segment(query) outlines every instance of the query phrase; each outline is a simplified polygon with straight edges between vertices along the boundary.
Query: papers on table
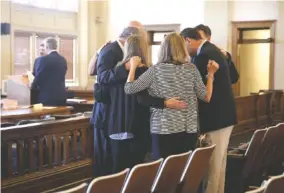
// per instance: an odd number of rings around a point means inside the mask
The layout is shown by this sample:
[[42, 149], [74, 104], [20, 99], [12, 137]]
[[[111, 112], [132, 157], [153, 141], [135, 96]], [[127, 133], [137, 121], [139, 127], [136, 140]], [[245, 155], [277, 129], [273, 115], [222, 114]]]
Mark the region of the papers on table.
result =
[[85, 99], [67, 99], [67, 103], [73, 103], [75, 104], [84, 103], [88, 101]]
[[31, 85], [34, 80], [34, 76], [31, 71], [27, 71], [28, 81], [29, 79], [29, 85]]

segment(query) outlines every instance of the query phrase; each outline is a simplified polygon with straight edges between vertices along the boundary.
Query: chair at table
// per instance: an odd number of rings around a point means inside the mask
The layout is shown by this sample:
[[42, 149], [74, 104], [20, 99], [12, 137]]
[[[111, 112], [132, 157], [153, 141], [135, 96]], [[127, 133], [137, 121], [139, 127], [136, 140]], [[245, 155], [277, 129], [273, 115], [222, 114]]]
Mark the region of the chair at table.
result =
[[120, 193], [124, 182], [127, 175], [129, 171], [129, 169], [125, 169], [125, 170], [119, 173], [111, 175], [95, 178], [89, 185], [88, 190], [87, 188], [87, 193]]
[[55, 193], [86, 193], [86, 192], [88, 185], [87, 183], [84, 183], [76, 187], [66, 190], [58, 192]]
[[152, 187], [152, 192], [157, 193], [173, 193], [175, 192], [180, 180], [183, 171], [187, 162], [192, 151], [190, 151], [182, 154], [172, 155], [166, 158], [161, 167], [158, 173], [154, 183]]
[[198, 148], [193, 152], [190, 158], [187, 163], [180, 180], [179, 191], [177, 192], [186, 193], [196, 193], [203, 178], [205, 174], [208, 169], [210, 160], [213, 152], [216, 145], [212, 145], [208, 147]]
[[123, 193], [149, 193], [151, 192], [151, 188], [153, 184], [155, 178], [159, 169], [163, 159], [159, 159], [159, 160], [152, 162], [141, 164], [139, 164], [132, 168], [123, 187], [122, 192]]

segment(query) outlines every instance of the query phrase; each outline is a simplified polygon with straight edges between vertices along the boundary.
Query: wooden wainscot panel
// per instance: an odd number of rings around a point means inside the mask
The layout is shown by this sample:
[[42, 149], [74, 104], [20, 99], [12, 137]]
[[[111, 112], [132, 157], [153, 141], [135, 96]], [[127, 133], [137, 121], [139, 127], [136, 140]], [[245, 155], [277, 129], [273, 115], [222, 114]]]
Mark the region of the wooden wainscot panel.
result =
[[3, 193], [15, 192], [41, 192], [45, 191], [69, 184], [84, 180], [86, 181], [92, 179], [93, 132], [89, 124], [89, 117], [80, 116], [80, 117], [73, 118], [42, 123], [31, 124], [19, 126], [3, 128], [1, 130], [1, 144], [2, 148], [1, 157], [1, 164], [2, 168], [1, 173], [2, 180], [1, 189]]

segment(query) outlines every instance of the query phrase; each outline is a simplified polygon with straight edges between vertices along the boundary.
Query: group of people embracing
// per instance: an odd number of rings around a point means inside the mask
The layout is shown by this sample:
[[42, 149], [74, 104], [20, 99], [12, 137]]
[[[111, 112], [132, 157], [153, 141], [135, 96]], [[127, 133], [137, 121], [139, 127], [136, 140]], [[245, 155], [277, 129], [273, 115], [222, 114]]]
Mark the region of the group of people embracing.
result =
[[195, 149], [200, 134], [206, 134], [206, 140], [216, 145], [209, 168], [207, 190], [211, 193], [220, 193], [224, 192], [226, 160], [226, 152], [231, 132], [237, 120], [235, 102], [232, 86], [238, 79], [238, 75], [229, 53], [223, 51], [210, 42], [211, 31], [208, 26], [200, 25], [194, 28], [187, 28], [178, 33], [171, 33], [166, 36], [161, 44], [158, 56], [158, 62], [153, 66], [149, 60], [147, 34], [142, 25], [137, 21], [131, 21], [116, 40], [105, 44], [96, 54], [90, 63], [97, 78], [94, 95], [96, 101], [93, 108], [93, 114], [91, 121], [94, 126], [94, 136], [95, 162], [94, 166], [95, 176], [100, 176], [118, 172], [144, 162], [147, 153], [151, 152], [154, 160], [167, 157], [170, 155], [182, 153]]

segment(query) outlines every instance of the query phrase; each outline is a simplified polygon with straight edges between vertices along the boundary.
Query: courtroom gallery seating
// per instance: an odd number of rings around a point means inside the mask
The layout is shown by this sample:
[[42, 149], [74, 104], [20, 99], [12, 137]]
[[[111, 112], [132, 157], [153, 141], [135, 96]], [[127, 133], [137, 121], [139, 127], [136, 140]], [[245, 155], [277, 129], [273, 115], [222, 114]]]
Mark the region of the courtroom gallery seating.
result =
[[251, 187], [252, 190], [245, 192], [248, 193], [283, 193], [284, 189], [284, 174], [276, 176], [274, 176], [270, 177], [270, 179], [266, 181], [265, 180], [261, 186], [262, 187]]
[[233, 148], [229, 149], [227, 166], [226, 181], [226, 192], [235, 193], [239, 193], [247, 190], [249, 186], [259, 186], [263, 180], [265, 180], [271, 175], [278, 175], [283, 169], [284, 158], [283, 156], [283, 142], [284, 136], [283, 127], [283, 123], [264, 129], [256, 130], [247, 148], [245, 149], [237, 148]]
[[[180, 190], [191, 193], [196, 192], [199, 184], [207, 169], [213, 150], [214, 152], [215, 145], [213, 145], [208, 147], [198, 148], [191, 154], [191, 152], [169, 156], [162, 164], [163, 159], [147, 163], [134, 166], [128, 174], [129, 168], [119, 173], [107, 176], [99, 177], [93, 180], [89, 185], [87, 193], [158, 193], [162, 192], [165, 193], [174, 193]], [[183, 186], [177, 191], [177, 185], [183, 182]]]
[[125, 182], [122, 190], [121, 193], [140, 193], [151, 192], [151, 188], [154, 182], [154, 180], [163, 160], [164, 159], [159, 159], [159, 160], [147, 163], [137, 165], [132, 168]]
[[86, 183], [84, 183], [76, 187], [66, 190], [58, 192], [56, 193], [85, 193], [88, 187], [88, 184]]
[[157, 193], [174, 193], [177, 188], [180, 182], [181, 176], [187, 162], [192, 152], [193, 151], [189, 151], [189, 152], [181, 154], [176, 155], [172, 155], [166, 158], [158, 172], [154, 183], [152, 188], [152, 192]]
[[107, 176], [99, 177], [93, 180], [92, 181], [89, 186], [87, 192], [88, 193], [120, 193], [124, 182], [129, 171], [129, 169], [125, 169], [125, 170], [119, 173]]

